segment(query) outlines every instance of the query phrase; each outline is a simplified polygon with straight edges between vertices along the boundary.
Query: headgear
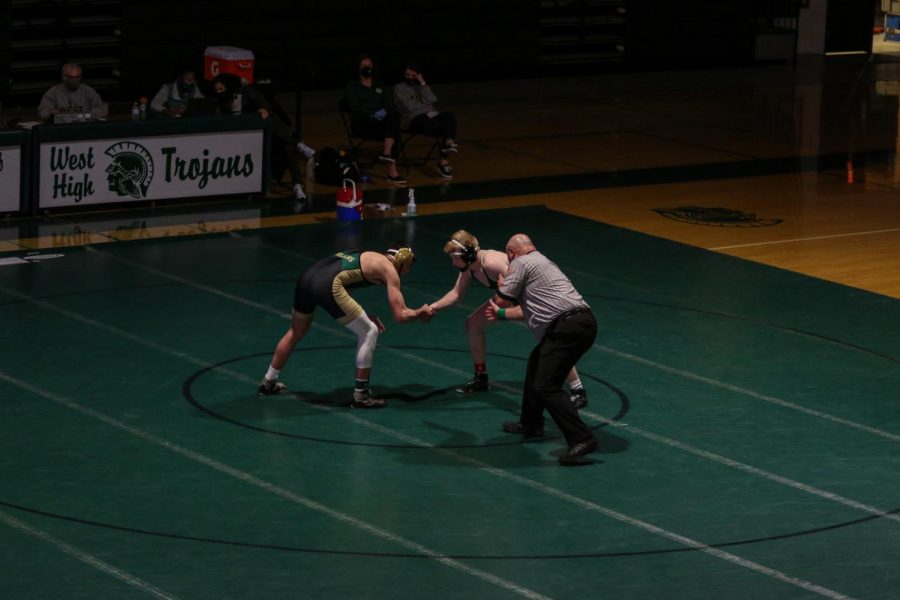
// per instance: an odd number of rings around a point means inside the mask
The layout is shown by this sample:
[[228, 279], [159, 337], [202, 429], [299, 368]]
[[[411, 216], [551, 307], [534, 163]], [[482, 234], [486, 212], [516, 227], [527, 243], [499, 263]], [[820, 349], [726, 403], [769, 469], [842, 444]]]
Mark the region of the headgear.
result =
[[[398, 269], [398, 273], [403, 273], [404, 267], [408, 264], [410, 269], [415, 264], [416, 258], [411, 248], [407, 246], [401, 246], [399, 247], [393, 247], [387, 250], [386, 254], [392, 257], [395, 265]], [[398, 246], [399, 244], [394, 245]]]
[[471, 246], [463, 244], [451, 237], [450, 242], [461, 249], [450, 254], [460, 257], [466, 265], [466, 267], [460, 270], [464, 271], [477, 259], [477, 255], [479, 248], [478, 246]]

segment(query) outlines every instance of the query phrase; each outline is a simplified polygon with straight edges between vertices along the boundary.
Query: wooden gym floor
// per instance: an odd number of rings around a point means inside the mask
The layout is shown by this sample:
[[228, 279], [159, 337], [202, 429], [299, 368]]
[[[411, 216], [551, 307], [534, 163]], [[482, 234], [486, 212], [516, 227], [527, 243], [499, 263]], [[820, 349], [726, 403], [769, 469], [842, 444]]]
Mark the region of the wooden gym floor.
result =
[[[346, 224], [333, 220], [333, 188], [310, 185], [313, 210], [300, 212], [289, 198], [235, 199], [134, 210], [93, 210], [8, 220], [0, 228], [0, 336], [0, 548], [2, 597], [325, 598], [897, 598], [900, 587], [900, 341], [900, 221], [895, 164], [898, 130], [895, 67], [866, 61], [736, 71], [625, 75], [537, 81], [434, 85], [444, 107], [458, 112], [461, 128], [453, 182], [438, 182], [431, 165], [409, 169], [421, 216]], [[487, 247], [500, 248], [512, 233], [525, 230], [570, 277], [597, 312], [601, 333], [579, 366], [591, 400], [581, 416], [596, 430], [602, 446], [584, 468], [559, 468], [554, 457], [564, 446], [555, 430], [543, 441], [523, 444], [498, 429], [517, 413], [524, 361], [534, 341], [522, 326], [504, 323], [487, 333], [493, 391], [461, 399], [453, 390], [471, 371], [463, 330], [464, 316], [488, 294], [479, 290], [429, 324], [389, 325], [376, 352], [373, 386], [392, 402], [384, 411], [349, 410], [354, 338], [321, 314], [283, 373], [292, 394], [260, 400], [254, 390], [286, 321], [294, 278], [310, 262], [350, 244], [377, 249], [399, 237], [411, 240], [420, 260], [402, 285], [412, 306], [438, 298], [456, 277], [440, 247], [456, 228], [471, 229]], [[305, 97], [304, 137], [312, 146], [343, 145], [334, 93]], [[376, 167], [365, 201], [405, 205], [406, 192], [385, 186]], [[358, 296], [371, 312], [386, 314], [384, 292], [370, 287]]]

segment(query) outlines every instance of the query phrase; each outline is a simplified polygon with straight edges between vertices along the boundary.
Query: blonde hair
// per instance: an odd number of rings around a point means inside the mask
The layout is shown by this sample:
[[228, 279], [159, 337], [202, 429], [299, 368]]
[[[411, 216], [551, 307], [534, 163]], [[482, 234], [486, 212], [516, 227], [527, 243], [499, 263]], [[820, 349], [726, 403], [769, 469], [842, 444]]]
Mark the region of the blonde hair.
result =
[[478, 240], [475, 236], [465, 230], [459, 230], [452, 234], [450, 240], [445, 244], [443, 249], [444, 253], [449, 254], [460, 251], [460, 246], [476, 249], [479, 248]]

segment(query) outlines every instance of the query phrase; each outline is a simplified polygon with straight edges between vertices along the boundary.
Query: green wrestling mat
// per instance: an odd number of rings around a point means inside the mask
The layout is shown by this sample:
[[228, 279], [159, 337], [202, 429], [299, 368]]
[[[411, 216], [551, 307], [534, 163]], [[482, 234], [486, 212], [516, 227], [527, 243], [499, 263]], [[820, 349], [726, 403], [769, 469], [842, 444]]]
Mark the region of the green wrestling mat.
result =
[[[0, 266], [3, 351], [0, 380], [0, 598], [489, 598], [896, 598], [900, 584], [900, 309], [899, 301], [539, 208], [309, 226], [66, 249], [57, 258]], [[451, 232], [464, 227], [476, 234], [484, 247], [502, 249], [511, 234], [524, 231], [572, 280], [594, 309], [600, 326], [597, 343], [578, 365], [591, 402], [581, 415], [597, 432], [601, 447], [582, 468], [560, 468], [555, 458], [565, 445], [549, 419], [546, 439], [526, 443], [500, 431], [500, 422], [516, 418], [525, 362], [535, 340], [521, 323], [501, 323], [487, 332], [492, 391], [460, 398], [453, 389], [471, 376], [463, 319], [490, 294], [474, 285], [462, 305], [442, 312], [430, 323], [393, 324], [382, 286], [354, 293], [387, 326], [376, 351], [371, 387], [391, 402], [383, 411], [349, 409], [356, 338], [322, 312], [280, 376], [292, 393], [259, 399], [254, 390], [289, 319], [295, 277], [307, 266], [335, 250], [353, 246], [381, 250], [397, 238], [411, 241], [419, 261], [402, 286], [408, 306], [439, 299], [457, 275], [441, 248]]]

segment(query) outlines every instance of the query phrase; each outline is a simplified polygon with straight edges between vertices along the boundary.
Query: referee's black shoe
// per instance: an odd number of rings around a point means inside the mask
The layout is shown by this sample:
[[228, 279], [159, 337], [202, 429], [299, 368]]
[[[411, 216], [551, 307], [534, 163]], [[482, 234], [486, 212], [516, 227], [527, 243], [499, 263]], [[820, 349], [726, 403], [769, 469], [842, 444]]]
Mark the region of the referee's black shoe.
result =
[[505, 422], [501, 425], [504, 432], [516, 434], [521, 434], [527, 437], [535, 438], [536, 437], [544, 437], [544, 431], [543, 427], [530, 429], [526, 428], [524, 425], [517, 421], [513, 421], [509, 422]]
[[583, 463], [582, 457], [596, 450], [598, 446], [598, 442], [596, 438], [592, 437], [587, 440], [577, 443], [572, 446], [563, 454], [559, 456], [558, 461], [560, 464], [567, 465]]

